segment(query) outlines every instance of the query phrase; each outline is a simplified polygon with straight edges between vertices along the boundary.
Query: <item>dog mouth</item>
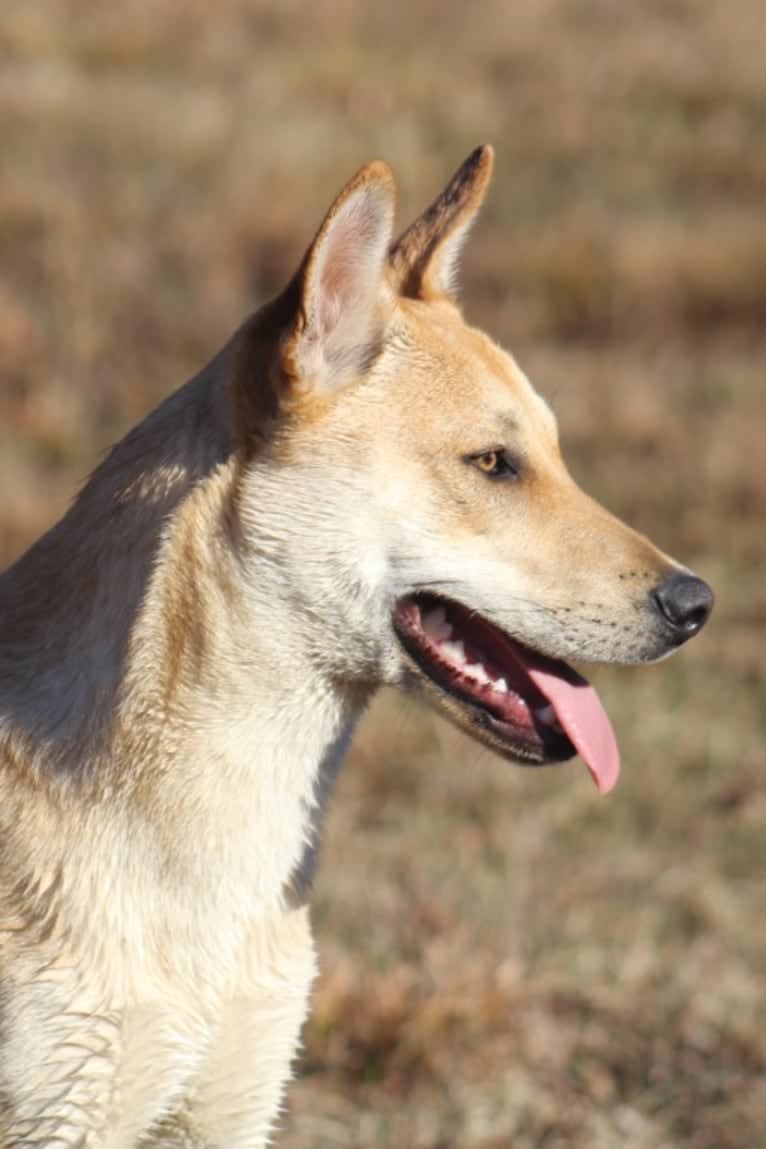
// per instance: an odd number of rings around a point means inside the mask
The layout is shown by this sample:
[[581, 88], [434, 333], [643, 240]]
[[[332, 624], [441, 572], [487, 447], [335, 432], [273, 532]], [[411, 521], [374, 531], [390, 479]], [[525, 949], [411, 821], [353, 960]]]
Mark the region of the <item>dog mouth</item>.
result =
[[579, 753], [600, 792], [606, 793], [614, 787], [619, 773], [619, 751], [612, 726], [594, 688], [569, 665], [528, 648], [481, 615], [454, 600], [428, 593], [404, 597], [396, 604], [393, 616], [394, 630], [418, 672], [424, 677], [428, 695], [459, 725], [506, 756], [524, 764], [541, 765], [565, 761]]

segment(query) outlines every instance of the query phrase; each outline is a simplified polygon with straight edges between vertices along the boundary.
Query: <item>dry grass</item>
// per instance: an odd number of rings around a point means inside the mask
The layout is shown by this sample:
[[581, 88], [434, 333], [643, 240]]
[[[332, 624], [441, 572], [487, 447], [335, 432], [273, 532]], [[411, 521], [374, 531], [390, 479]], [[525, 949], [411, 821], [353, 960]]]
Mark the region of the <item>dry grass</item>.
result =
[[469, 313], [511, 345], [557, 407], [572, 468], [592, 491], [712, 579], [720, 600], [714, 622], [693, 649], [651, 671], [604, 671], [598, 676], [622, 737], [625, 777], [609, 801], [599, 801], [581, 769], [516, 773], [482, 754], [429, 716], [384, 697], [360, 733], [331, 815], [315, 907], [324, 970], [283, 1142], [288, 1147], [439, 1149], [617, 1149], [752, 1149], [766, 1129], [766, 930], [766, 674], [764, 670], [766, 469], [762, 464], [766, 298], [766, 76], [760, 3], [687, 0], [441, 3], [257, 2], [36, 0], [0, 11], [0, 482], [0, 560], [12, 557], [57, 515], [105, 445], [209, 356], [250, 306], [281, 284], [341, 179], [374, 154], [388, 157], [401, 177], [404, 216], [422, 204], [474, 143], [490, 138], [500, 153], [495, 190], [466, 257], [465, 292]]

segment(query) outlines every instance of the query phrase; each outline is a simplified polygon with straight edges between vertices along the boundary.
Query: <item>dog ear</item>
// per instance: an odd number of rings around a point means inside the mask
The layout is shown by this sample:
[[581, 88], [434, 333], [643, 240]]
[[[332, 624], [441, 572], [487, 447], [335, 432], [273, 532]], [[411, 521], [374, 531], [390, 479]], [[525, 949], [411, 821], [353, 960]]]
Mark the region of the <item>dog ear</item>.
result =
[[292, 280], [280, 295], [253, 314], [235, 338], [232, 356], [232, 393], [238, 434], [252, 448], [268, 439], [281, 414], [310, 397], [327, 395], [358, 378], [379, 347], [394, 298], [388, 279], [388, 255], [392, 237], [396, 192], [392, 171], [384, 162], [373, 162], [361, 169], [337, 196]]
[[494, 151], [489, 144], [476, 149], [464, 162], [442, 192], [426, 211], [412, 223], [395, 244], [390, 254], [390, 262], [395, 282], [402, 296], [427, 300], [451, 295], [458, 258], [463, 244], [483, 202], [490, 182], [494, 161]]
[[281, 338], [279, 351], [280, 367], [286, 380], [300, 391], [331, 392], [353, 380], [363, 369], [378, 344], [385, 318], [384, 282], [393, 227], [396, 192], [391, 168], [380, 161], [365, 166], [344, 188], [331, 207], [288, 290], [295, 310]]

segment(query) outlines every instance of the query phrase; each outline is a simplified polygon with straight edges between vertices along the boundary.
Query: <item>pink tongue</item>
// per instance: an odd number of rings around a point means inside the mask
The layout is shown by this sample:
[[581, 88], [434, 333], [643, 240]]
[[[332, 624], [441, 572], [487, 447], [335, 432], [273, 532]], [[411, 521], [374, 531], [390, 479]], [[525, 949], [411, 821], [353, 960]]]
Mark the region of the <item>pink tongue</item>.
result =
[[544, 665], [548, 661], [541, 659], [538, 667], [526, 662], [525, 669], [539, 689], [554, 707], [559, 723], [586, 764], [600, 793], [606, 794], [615, 786], [620, 766], [619, 750], [613, 728], [594, 688], [584, 679], [570, 671], [571, 681], [557, 673], [553, 668], [556, 664]]

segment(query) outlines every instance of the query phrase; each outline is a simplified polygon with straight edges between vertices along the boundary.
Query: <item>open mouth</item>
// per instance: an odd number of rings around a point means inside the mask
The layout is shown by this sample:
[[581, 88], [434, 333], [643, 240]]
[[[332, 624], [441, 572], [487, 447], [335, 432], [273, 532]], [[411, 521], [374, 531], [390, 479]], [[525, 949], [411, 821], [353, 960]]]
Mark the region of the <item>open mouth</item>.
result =
[[446, 711], [470, 732], [517, 761], [535, 764], [561, 762], [580, 753], [601, 793], [612, 790], [619, 774], [619, 753], [614, 732], [595, 690], [585, 679], [565, 663], [540, 654], [519, 643], [482, 616], [455, 601], [431, 594], [418, 594], [399, 600], [394, 611], [394, 628], [405, 649]]

